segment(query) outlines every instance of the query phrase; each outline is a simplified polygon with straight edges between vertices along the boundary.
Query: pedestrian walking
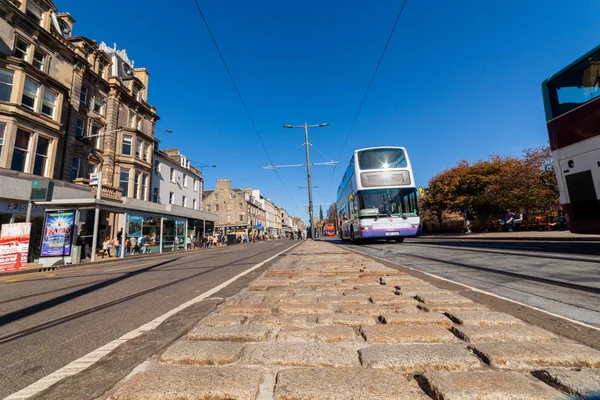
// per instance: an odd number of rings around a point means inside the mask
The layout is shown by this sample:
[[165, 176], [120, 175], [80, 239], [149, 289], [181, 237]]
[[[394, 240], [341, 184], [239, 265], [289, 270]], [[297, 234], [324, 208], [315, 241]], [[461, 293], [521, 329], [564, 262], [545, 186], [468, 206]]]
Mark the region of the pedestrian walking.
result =
[[134, 255], [137, 247], [137, 240], [135, 237], [131, 237], [130, 240], [130, 255]]
[[118, 236], [114, 238], [112, 242], [113, 245], [116, 250], [116, 255], [114, 256], [119, 257], [120, 255], [120, 251], [121, 247], [119, 238]]
[[103, 252], [102, 253], [102, 259], [107, 253], [109, 258], [111, 257], [110, 250], [110, 249], [112, 246], [112, 244], [109, 237], [106, 237], [103, 242], [102, 247]]

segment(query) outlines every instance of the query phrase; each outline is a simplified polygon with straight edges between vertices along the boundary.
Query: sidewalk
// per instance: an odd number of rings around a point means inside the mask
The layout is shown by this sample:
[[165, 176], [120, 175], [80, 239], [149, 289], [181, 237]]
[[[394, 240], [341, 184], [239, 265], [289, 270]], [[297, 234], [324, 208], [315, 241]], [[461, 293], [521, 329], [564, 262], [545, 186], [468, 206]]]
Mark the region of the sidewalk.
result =
[[554, 387], [560, 387], [573, 393], [587, 393], [600, 388], [600, 352], [526, 323], [507, 314], [492, 311], [457, 294], [328, 243], [307, 241], [279, 258], [270, 269], [248, 287], [226, 301], [211, 315], [205, 318], [183, 338], [139, 367], [110, 394], [110, 399], [183, 399], [290, 400], [323, 399], [331, 400], [440, 399], [501, 399], [505, 398], [564, 399], [565, 395]]
[[514, 232], [501, 232], [479, 233], [474, 233], [468, 234], [464, 233], [448, 234], [432, 234], [421, 236], [422, 239], [453, 239], [476, 240], [519, 240], [542, 241], [600, 241], [600, 235], [576, 234], [566, 231], [518, 231]]

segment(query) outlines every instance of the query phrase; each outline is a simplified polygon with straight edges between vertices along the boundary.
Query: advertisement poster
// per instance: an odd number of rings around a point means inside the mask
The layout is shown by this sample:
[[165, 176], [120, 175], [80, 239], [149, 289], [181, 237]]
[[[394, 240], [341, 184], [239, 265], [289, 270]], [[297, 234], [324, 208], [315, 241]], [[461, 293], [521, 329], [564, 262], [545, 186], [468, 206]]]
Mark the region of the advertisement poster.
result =
[[31, 223], [15, 223], [11, 224], [3, 224], [0, 233], [0, 273], [26, 269], [27, 260], [29, 248], [29, 242], [31, 227]]
[[131, 237], [141, 237], [142, 235], [142, 231], [143, 221], [144, 217], [140, 215], [130, 215], [129, 218], [129, 223], [128, 236]]
[[71, 247], [74, 223], [75, 215], [75, 211], [52, 211], [46, 213], [46, 216], [42, 240], [41, 257], [64, 256], [69, 256], [71, 252]]

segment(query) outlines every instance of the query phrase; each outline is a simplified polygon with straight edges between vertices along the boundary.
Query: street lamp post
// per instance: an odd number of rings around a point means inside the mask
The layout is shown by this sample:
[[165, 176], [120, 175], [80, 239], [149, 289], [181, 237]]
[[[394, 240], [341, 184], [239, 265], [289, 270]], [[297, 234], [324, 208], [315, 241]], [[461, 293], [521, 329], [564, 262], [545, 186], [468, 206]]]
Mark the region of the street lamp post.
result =
[[310, 225], [311, 239], [315, 241], [315, 236], [313, 219], [314, 209], [313, 211], [312, 188], [312, 184], [310, 164], [310, 157], [308, 128], [325, 127], [329, 125], [327, 123], [308, 125], [305, 121], [305, 124], [300, 126], [288, 125], [282, 126], [285, 128], [304, 128], [305, 132], [306, 161], [307, 171], [308, 186], [309, 208]]

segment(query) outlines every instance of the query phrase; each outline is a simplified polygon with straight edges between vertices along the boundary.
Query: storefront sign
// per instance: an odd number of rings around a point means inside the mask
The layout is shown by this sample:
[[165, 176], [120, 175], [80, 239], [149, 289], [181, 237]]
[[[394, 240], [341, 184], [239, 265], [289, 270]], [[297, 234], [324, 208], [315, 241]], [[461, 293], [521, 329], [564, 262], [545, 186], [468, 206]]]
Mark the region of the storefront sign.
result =
[[29, 248], [29, 242], [31, 227], [31, 223], [15, 223], [13, 224], [3, 224], [0, 233], [0, 272], [6, 272], [26, 269], [27, 260]]
[[71, 252], [71, 247], [75, 215], [75, 211], [54, 211], [46, 213], [46, 217], [42, 241], [41, 257], [64, 256], [69, 256]]

